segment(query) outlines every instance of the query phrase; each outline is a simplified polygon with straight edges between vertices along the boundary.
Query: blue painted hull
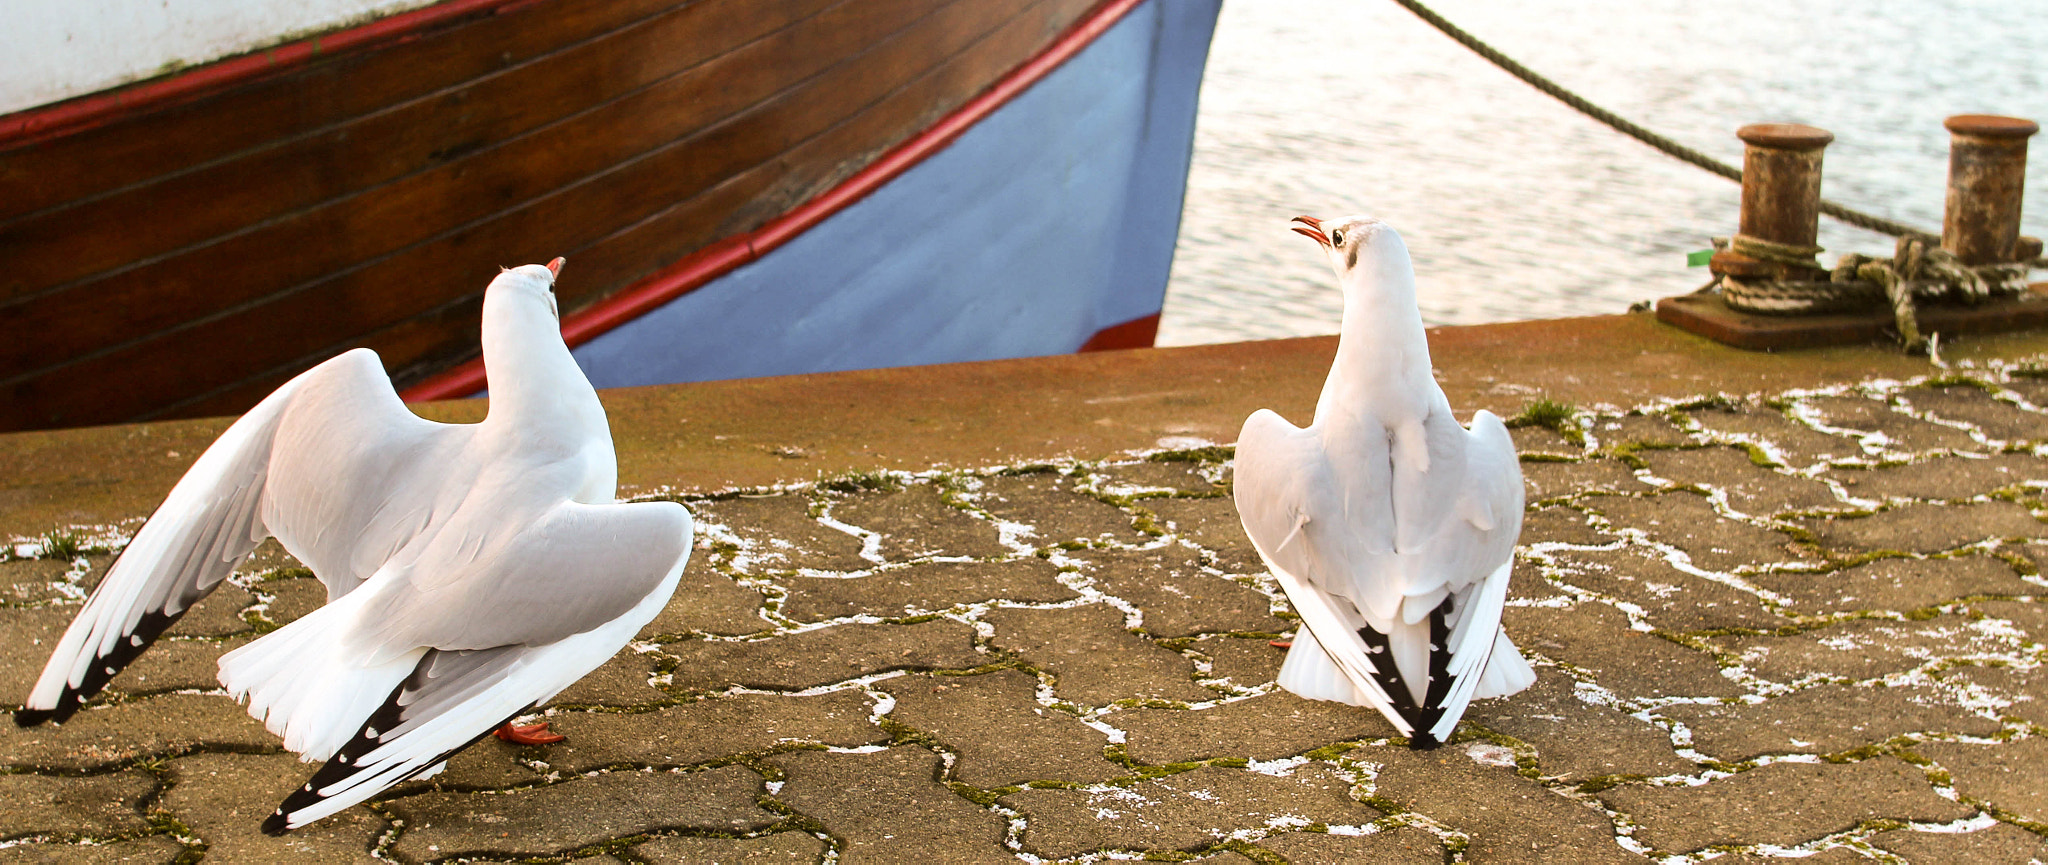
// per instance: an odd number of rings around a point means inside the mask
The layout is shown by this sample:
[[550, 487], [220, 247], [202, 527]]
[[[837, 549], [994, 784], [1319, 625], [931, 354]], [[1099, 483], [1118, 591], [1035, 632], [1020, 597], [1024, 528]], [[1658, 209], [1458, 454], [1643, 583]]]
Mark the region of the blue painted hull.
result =
[[1159, 314], [1179, 224], [1200, 80], [1220, 0], [1147, 0], [1087, 47], [938, 152], [863, 198], [765, 255], [573, 349], [595, 386], [613, 387], [1070, 353], [1104, 330]]

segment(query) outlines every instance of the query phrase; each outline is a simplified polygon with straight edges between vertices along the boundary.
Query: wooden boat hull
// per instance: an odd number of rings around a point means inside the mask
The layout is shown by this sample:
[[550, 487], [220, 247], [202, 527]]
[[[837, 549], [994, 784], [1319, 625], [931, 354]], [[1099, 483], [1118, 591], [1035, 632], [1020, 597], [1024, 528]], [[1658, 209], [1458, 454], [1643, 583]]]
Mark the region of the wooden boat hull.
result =
[[[128, 103], [87, 111], [96, 96], [0, 118], [0, 250], [11, 262], [0, 282], [0, 308], [18, 336], [0, 348], [7, 397], [0, 428], [17, 429], [238, 412], [304, 368], [351, 346], [371, 346], [412, 394], [464, 385], [445, 371], [475, 354], [481, 288], [498, 267], [566, 255], [573, 263], [559, 290], [568, 331], [600, 385], [989, 356], [828, 352], [794, 368], [743, 364], [698, 368], [653, 349], [685, 343], [693, 332], [790, 327], [809, 334], [828, 320], [858, 340], [887, 313], [848, 317], [847, 308], [916, 307], [915, 292], [861, 292], [773, 295], [758, 287], [809, 266], [781, 263], [783, 252], [851, 259], [877, 221], [872, 201], [934, 211], [937, 199], [891, 196], [927, 172], [905, 170], [859, 201], [795, 226], [789, 221], [1092, 23], [1108, 34], [1132, 22], [1163, 22], [1165, 2], [966, 0], [463, 0], [414, 12], [418, 27], [379, 22], [387, 36], [274, 63], [208, 86], [133, 85]], [[1015, 352], [1072, 351], [1072, 332], [1144, 317], [1144, 302], [1050, 323], [1043, 315], [1011, 322], [1061, 335]], [[1169, 257], [1194, 101], [1187, 82], [1177, 174], [1142, 193], [1170, 216], [1164, 242]], [[737, 240], [743, 266], [651, 305], [647, 286], [676, 287], [675, 273], [731, 254]], [[927, 163], [976, 140], [977, 123]], [[819, 229], [838, 237], [839, 254], [808, 236]], [[1058, 110], [1037, 113], [1037, 126], [1063, 127]], [[971, 315], [1005, 312], [966, 304]]]

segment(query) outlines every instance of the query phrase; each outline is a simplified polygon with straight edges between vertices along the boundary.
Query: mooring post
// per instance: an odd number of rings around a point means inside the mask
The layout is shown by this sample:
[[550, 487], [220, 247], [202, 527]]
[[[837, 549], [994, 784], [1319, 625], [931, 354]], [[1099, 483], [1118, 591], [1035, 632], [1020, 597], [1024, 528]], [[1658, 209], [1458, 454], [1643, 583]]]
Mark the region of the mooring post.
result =
[[1963, 265], [1978, 265], [2016, 261], [2028, 138], [2038, 132], [2039, 124], [2025, 119], [1991, 115], [1956, 115], [1943, 122], [1952, 135], [1951, 152], [1941, 246], [1958, 257]]
[[1820, 268], [1814, 256], [1817, 244], [1823, 150], [1835, 137], [1826, 130], [1800, 124], [1762, 123], [1742, 126], [1736, 134], [1745, 144], [1738, 238], [1731, 249], [1715, 254], [1711, 266], [1716, 273], [1743, 278], [1809, 279]]

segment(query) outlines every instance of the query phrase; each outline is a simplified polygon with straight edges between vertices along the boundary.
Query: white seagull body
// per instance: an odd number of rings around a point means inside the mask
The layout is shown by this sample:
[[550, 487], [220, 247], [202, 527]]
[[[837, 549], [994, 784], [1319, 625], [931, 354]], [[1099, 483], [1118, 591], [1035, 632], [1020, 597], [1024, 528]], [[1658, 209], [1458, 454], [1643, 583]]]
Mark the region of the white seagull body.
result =
[[1250, 415], [1237, 442], [1233, 493], [1245, 530], [1302, 619], [1277, 683], [1300, 696], [1374, 707], [1419, 749], [1447, 739], [1471, 698], [1511, 695], [1534, 682], [1534, 673], [1499, 626], [1523, 510], [1523, 484], [1512, 440], [1499, 418], [1483, 409], [1475, 413], [1469, 430], [1459, 425], [1434, 379], [1408, 254], [1397, 233], [1376, 219], [1356, 218], [1329, 228], [1306, 216], [1299, 231], [1326, 246], [1346, 298], [1338, 352], [1309, 428], [1297, 428], [1269, 409]]
[[120, 556], [62, 639], [16, 722], [63, 721], [221, 580], [265, 537], [273, 536], [326, 583], [328, 605], [220, 658], [220, 680], [295, 753], [327, 763], [263, 825], [278, 833], [333, 813], [413, 776], [436, 771], [448, 756], [562, 690], [610, 658], [666, 605], [691, 548], [691, 518], [679, 503], [616, 503], [616, 458], [603, 409], [561, 338], [552, 286], [561, 261], [506, 270], [485, 291], [482, 347], [492, 386], [490, 415], [478, 425], [451, 425], [422, 420], [403, 406], [373, 351], [354, 349], [294, 378], [236, 422], [203, 454]]

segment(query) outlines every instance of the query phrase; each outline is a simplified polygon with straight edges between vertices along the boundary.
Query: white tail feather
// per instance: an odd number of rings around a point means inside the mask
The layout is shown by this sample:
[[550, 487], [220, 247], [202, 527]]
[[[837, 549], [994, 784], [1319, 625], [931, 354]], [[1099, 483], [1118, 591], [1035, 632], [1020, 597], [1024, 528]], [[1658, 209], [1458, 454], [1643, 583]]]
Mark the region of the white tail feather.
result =
[[366, 657], [350, 650], [347, 637], [369, 592], [356, 591], [219, 659], [219, 680], [235, 699], [247, 698], [249, 713], [282, 738], [284, 747], [310, 762], [327, 760], [341, 748], [414, 668], [425, 649], [409, 652], [381, 664], [365, 664]]
[[1535, 671], [1512, 643], [1503, 629], [1497, 633], [1495, 644], [1487, 665], [1472, 696], [1476, 699], [1502, 697], [1517, 693], [1533, 684], [1536, 679]]

